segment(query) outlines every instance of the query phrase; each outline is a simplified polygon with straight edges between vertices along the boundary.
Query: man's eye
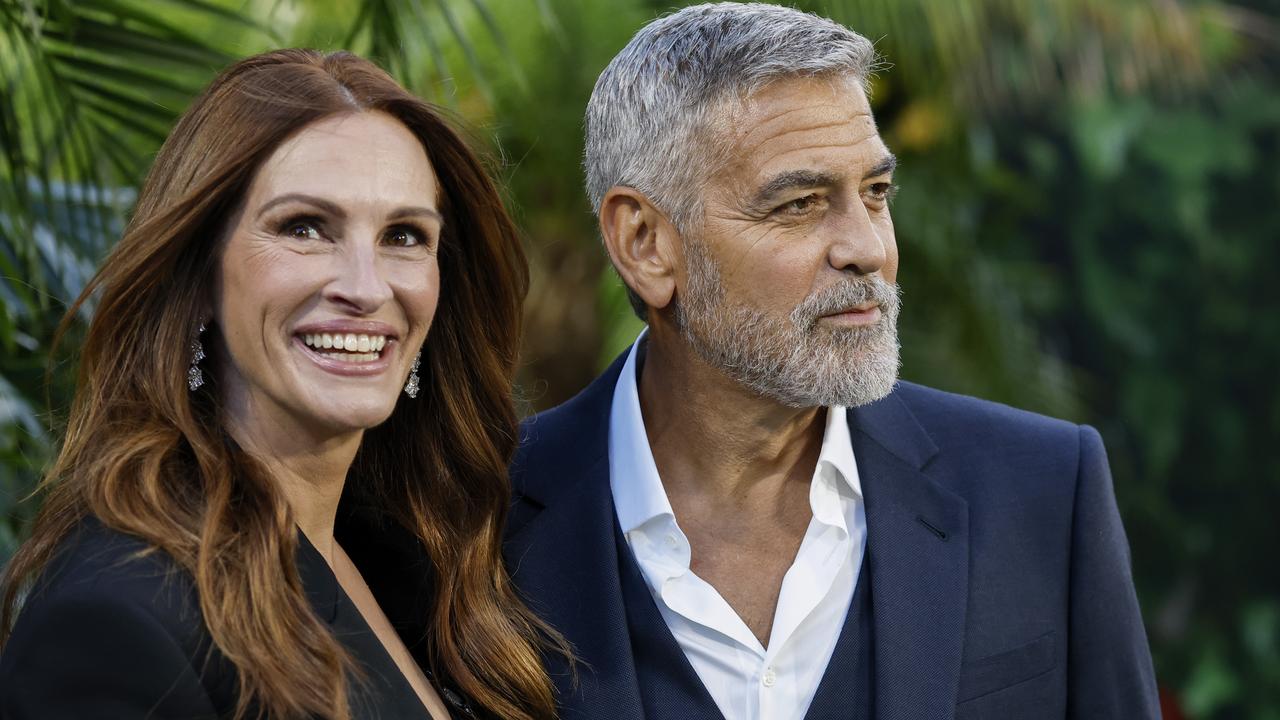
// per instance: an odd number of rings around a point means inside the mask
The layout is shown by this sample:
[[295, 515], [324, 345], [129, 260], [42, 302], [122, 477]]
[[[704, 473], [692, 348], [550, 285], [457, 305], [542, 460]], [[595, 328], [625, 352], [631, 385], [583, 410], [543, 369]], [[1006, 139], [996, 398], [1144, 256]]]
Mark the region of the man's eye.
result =
[[417, 229], [407, 226], [397, 226], [388, 230], [385, 237], [386, 241], [389, 245], [405, 247], [415, 246], [425, 244], [424, 234]]
[[785, 215], [805, 215], [818, 207], [822, 200], [818, 195], [809, 195], [804, 197], [792, 200], [778, 207], [775, 211]]
[[898, 187], [893, 184], [888, 182], [875, 183], [869, 186], [866, 191], [866, 195], [871, 199], [875, 201], [888, 201], [895, 193]]

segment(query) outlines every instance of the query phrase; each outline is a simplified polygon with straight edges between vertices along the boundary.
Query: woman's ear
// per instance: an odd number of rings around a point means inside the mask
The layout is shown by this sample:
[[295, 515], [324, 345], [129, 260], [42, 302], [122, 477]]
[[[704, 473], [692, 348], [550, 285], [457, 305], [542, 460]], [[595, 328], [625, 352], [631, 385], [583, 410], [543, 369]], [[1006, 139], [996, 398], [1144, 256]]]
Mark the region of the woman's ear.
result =
[[675, 267], [680, 249], [680, 238], [674, 227], [663, 213], [642, 193], [630, 187], [616, 186], [608, 191], [602, 201], [599, 214], [600, 227], [605, 246], [615, 268], [626, 285], [651, 308], [662, 309], [670, 303], [675, 293]]

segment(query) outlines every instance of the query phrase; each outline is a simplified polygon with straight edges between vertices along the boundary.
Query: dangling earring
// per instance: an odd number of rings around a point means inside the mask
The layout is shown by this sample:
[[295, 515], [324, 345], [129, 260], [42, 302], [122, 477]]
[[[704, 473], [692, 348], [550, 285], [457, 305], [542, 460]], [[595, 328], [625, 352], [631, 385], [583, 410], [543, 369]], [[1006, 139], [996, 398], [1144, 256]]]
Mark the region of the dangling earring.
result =
[[190, 346], [191, 362], [188, 372], [188, 383], [190, 391], [195, 391], [204, 384], [205, 380], [202, 372], [198, 365], [206, 356], [199, 338], [206, 328], [203, 322], [198, 327], [195, 337], [192, 341]]
[[419, 392], [419, 377], [417, 372], [420, 367], [420, 358], [421, 352], [419, 351], [415, 356], [407, 382], [404, 388], [404, 392], [411, 398], [416, 398]]

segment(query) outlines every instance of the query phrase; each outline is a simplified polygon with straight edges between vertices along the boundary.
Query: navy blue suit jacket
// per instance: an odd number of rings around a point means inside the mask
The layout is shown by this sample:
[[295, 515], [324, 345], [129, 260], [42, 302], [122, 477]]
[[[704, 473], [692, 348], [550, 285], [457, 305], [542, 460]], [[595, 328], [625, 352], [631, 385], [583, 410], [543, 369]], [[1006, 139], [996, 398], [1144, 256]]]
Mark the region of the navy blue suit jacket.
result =
[[[1151, 660], [1131, 577], [1129, 553], [1100, 436], [1089, 428], [903, 382], [884, 400], [849, 411], [849, 428], [866, 504], [873, 629], [874, 720], [1000, 719], [1142, 720], [1159, 717]], [[611, 401], [625, 355], [569, 403], [527, 419], [512, 475], [516, 493], [504, 551], [513, 580], [530, 606], [574, 644], [579, 660], [575, 681], [562, 657], [546, 657], [565, 718], [639, 719], [643, 717], [634, 658], [620, 584], [616, 522], [609, 482], [608, 435]], [[667, 634], [665, 623], [638, 631]]]

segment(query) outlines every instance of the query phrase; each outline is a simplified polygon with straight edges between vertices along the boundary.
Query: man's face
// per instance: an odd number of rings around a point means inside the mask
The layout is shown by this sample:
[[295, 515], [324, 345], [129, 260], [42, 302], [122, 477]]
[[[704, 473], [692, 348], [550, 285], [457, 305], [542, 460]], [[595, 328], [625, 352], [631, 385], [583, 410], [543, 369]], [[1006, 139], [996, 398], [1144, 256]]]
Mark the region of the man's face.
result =
[[741, 112], [720, 122], [731, 151], [729, 164], [705, 184], [702, 224], [684, 240], [685, 265], [677, 289], [677, 321], [686, 340], [704, 360], [756, 392], [788, 406], [863, 405], [890, 392], [898, 370], [897, 318], [899, 305], [896, 277], [898, 255], [888, 206], [894, 159], [880, 138], [863, 91], [851, 81], [821, 78], [776, 81], [752, 96]]

